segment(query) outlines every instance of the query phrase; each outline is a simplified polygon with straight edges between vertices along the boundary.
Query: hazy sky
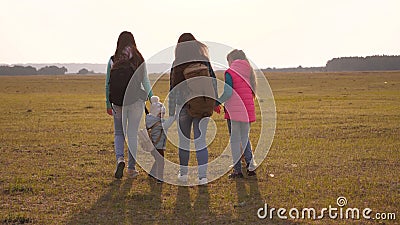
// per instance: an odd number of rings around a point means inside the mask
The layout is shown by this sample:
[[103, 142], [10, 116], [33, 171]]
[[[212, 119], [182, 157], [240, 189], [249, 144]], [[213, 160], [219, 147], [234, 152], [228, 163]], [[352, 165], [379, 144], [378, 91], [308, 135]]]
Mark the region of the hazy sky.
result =
[[322, 66], [331, 58], [344, 56], [391, 55], [400, 55], [400, 0], [251, 0], [247, 1], [231, 0], [203, 0], [199, 1], [181, 0], [118, 1], [86, 0], [18, 0], [8, 1], [0, 0], [0, 63], [12, 64], [17, 63], [105, 63], [115, 50], [117, 37], [122, 30], [130, 30], [134, 35], [139, 49], [145, 58], [149, 58], [157, 52], [175, 44], [181, 33], [192, 32], [198, 40], [216, 42], [244, 50], [252, 61], [261, 68], [270, 67]]

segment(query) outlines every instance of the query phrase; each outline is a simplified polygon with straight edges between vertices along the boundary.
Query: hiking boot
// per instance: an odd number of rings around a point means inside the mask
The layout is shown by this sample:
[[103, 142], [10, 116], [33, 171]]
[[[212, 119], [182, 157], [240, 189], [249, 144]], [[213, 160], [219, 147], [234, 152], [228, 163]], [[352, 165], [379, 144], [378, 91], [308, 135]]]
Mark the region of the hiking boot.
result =
[[122, 157], [118, 159], [117, 163], [117, 167], [115, 171], [115, 178], [117, 179], [121, 179], [123, 176], [123, 171], [125, 166], [124, 157], [123, 159]]

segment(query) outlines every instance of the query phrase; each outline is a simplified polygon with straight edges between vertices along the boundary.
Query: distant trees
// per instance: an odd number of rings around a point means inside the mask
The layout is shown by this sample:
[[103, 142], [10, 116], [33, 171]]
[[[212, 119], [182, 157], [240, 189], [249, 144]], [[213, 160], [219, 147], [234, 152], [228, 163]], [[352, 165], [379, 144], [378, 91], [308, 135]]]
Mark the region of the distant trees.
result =
[[77, 74], [84, 75], [88, 74], [90, 72], [85, 68], [83, 68], [79, 70]]
[[95, 73], [92, 69], [91, 71], [87, 70], [89, 69], [83, 68], [79, 70], [77, 74], [80, 75], [95, 74]]
[[64, 75], [67, 71], [68, 70], [64, 67], [50, 66], [43, 67], [38, 70], [35, 68], [31, 66], [23, 66], [16, 65], [12, 66], [0, 66], [0, 75]]
[[376, 55], [377, 56], [357, 57], [348, 57], [334, 58], [328, 61], [325, 67], [304, 67], [300, 66], [291, 68], [270, 68], [264, 69], [261, 71], [268, 72], [322, 72], [329, 71], [327, 72], [344, 71], [383, 71], [400, 70], [400, 56]]
[[327, 62], [326, 67], [326, 71], [372, 71], [395, 70], [400, 70], [400, 56], [388, 56], [384, 55], [382, 56], [378, 56], [356, 57], [347, 57], [335, 58]]
[[31, 66], [23, 67], [25, 66], [17, 66], [17, 65], [12, 67], [8, 66], [0, 66], [0, 75], [33, 75], [37, 74], [37, 69]]
[[64, 67], [58, 68], [60, 67], [54, 66], [45, 66], [47, 67], [40, 68], [37, 72], [37, 74], [44, 75], [64, 75], [67, 71], [68, 70]]

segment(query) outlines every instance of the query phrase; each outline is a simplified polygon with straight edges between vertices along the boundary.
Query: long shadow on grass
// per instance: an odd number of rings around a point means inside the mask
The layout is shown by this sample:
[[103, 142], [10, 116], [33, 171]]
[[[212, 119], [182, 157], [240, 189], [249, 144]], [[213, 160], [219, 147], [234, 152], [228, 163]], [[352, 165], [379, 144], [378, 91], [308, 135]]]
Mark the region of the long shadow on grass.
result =
[[192, 206], [190, 196], [190, 191], [193, 187], [180, 186], [179, 185], [175, 204], [174, 213], [175, 218], [170, 221], [174, 224], [210, 224], [215, 222], [215, 216], [210, 210], [210, 198], [208, 190], [208, 186], [202, 186], [194, 187], [194, 189], [198, 188], [197, 189], [197, 196]]
[[109, 188], [104, 195], [99, 198], [95, 204], [93, 204], [92, 208], [80, 211], [78, 214], [74, 215], [71, 219], [67, 224], [73, 225], [74, 224], [106, 224], [111, 221], [118, 221], [122, 218], [124, 214], [125, 202], [124, 198], [130, 190], [132, 183], [131, 178], [126, 180], [114, 180], [111, 184], [110, 182]]
[[143, 193], [131, 192], [131, 189], [134, 189], [133, 183], [133, 179], [119, 180], [115, 180], [110, 184], [108, 189], [103, 196], [100, 197], [89, 209], [85, 209], [74, 215], [67, 224], [73, 225], [78, 224], [137, 224], [138, 222], [147, 221], [147, 223], [154, 223], [160, 215], [159, 214], [161, 206], [161, 202], [162, 184], [158, 184], [151, 178], [148, 179], [150, 188], [150, 192]]
[[[251, 177], [244, 179], [235, 179], [238, 203], [234, 205], [235, 211], [237, 215], [237, 218], [231, 221], [234, 224], [278, 224], [285, 225], [300, 224], [295, 222], [284, 220], [280, 220], [275, 214], [273, 219], [265, 218], [267, 219], [262, 219], [258, 218], [257, 213], [259, 208], [264, 207], [264, 203], [269, 199], [264, 199], [261, 194], [259, 189], [257, 176]], [[245, 187], [248, 186], [248, 188]]]

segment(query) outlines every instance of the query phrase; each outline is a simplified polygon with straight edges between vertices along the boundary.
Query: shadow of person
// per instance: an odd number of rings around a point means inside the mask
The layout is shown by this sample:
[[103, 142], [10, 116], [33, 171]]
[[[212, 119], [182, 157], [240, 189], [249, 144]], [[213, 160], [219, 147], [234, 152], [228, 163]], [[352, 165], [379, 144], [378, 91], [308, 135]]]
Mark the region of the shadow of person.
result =
[[258, 217], [258, 210], [263, 207], [267, 200], [268, 199], [264, 199], [260, 192], [259, 188], [257, 175], [251, 177], [247, 177], [244, 179], [239, 179], [235, 180], [236, 184], [236, 189], [238, 196], [238, 202], [234, 206], [235, 209], [238, 216], [236, 223], [245, 224], [279, 224], [286, 225], [299, 224], [293, 221], [283, 220], [279, 220], [275, 214], [273, 219], [262, 219]]
[[131, 192], [126, 198], [125, 215], [125, 219], [124, 224], [139, 224], [137, 223], [146, 224], [152, 224], [162, 221], [163, 217], [161, 208], [162, 202], [162, 196], [163, 184], [158, 184], [154, 178], [148, 177], [147, 179], [145, 178], [142, 183], [148, 182], [149, 186], [149, 190], [144, 190], [138, 187]]
[[153, 218], [160, 221], [161, 220], [163, 219], [163, 216], [161, 212], [162, 202], [162, 195], [163, 183], [157, 183], [155, 179], [150, 177], [149, 176], [148, 181], [150, 188], [151, 195], [153, 200], [151, 206], [151, 208], [154, 213]]
[[[178, 189], [174, 213], [175, 218], [173, 219], [175, 224], [213, 224], [215, 221], [215, 216], [210, 210], [210, 197], [207, 184], [203, 186], [192, 187], [180, 186], [179, 185]], [[191, 191], [195, 191], [197, 188], [197, 195], [195, 201], [191, 204], [190, 193]]]
[[178, 186], [177, 194], [174, 211], [174, 216], [176, 221], [175, 224], [185, 224], [192, 219], [190, 215], [192, 214], [192, 210], [190, 201], [190, 194], [189, 189], [192, 187], [182, 186]]
[[196, 218], [197, 223], [208, 224], [213, 224], [215, 221], [215, 216], [210, 210], [210, 197], [208, 189], [210, 187], [206, 186], [198, 186], [198, 190], [196, 199], [193, 206], [193, 218]]
[[133, 179], [128, 179], [126, 180], [115, 180], [109, 184], [109, 187], [105, 194], [98, 199], [92, 206], [91, 208], [83, 210], [73, 215], [67, 223], [67, 224], [71, 225], [80, 224], [108, 224], [108, 221], [115, 221], [115, 224], [123, 223], [124, 219], [123, 217], [126, 206], [125, 197], [130, 191], [132, 185]]

